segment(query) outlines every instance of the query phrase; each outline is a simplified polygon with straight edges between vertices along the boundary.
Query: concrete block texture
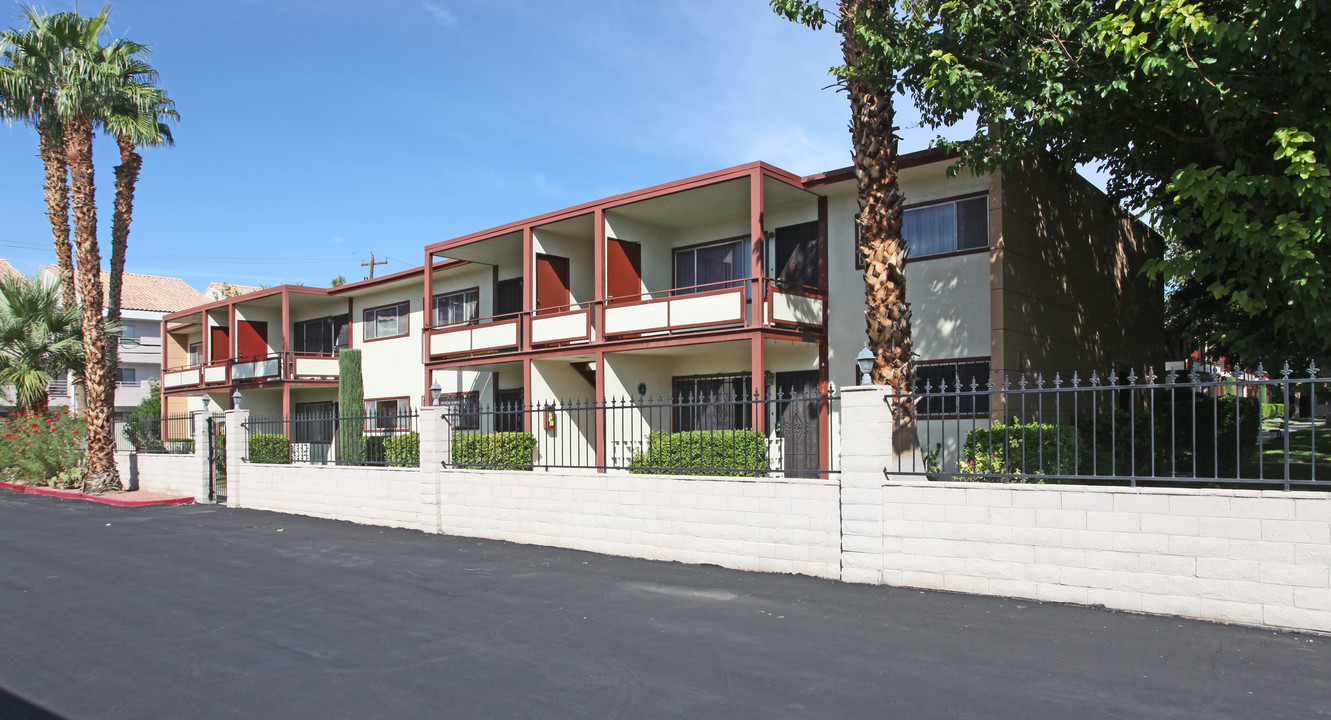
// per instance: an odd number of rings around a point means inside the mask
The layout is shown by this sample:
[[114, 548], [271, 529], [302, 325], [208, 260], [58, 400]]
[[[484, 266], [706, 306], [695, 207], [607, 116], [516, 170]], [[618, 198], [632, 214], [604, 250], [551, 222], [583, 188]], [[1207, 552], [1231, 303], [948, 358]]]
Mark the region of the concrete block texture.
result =
[[1331, 619], [1331, 523], [1326, 519], [1331, 495], [1236, 490], [1079, 487], [927, 483], [912, 486], [884, 481], [884, 517], [901, 517], [885, 524], [895, 543], [883, 563], [885, 581], [917, 586], [1076, 603], [1091, 603], [1132, 611], [1179, 615], [1212, 620], [1324, 631]]

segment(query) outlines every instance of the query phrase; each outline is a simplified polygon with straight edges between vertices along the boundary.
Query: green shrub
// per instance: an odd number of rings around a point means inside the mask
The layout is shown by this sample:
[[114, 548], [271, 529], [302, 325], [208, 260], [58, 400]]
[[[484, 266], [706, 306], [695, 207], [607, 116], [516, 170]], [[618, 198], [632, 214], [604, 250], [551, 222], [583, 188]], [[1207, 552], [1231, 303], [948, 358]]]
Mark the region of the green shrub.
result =
[[[363, 438], [363, 461], [368, 464], [383, 464], [402, 467], [419, 465], [420, 438], [416, 431], [404, 434], [391, 436], [371, 435]], [[343, 462], [349, 464], [344, 457]]]
[[1283, 419], [1285, 415], [1285, 407], [1283, 403], [1263, 403], [1261, 406], [1261, 416], [1262, 420], [1279, 419]]
[[[961, 480], [994, 480], [999, 473], [1023, 476], [1052, 475], [1071, 475], [1077, 462], [1074, 453], [1076, 430], [1072, 425], [1016, 421], [1011, 423], [995, 423], [989, 428], [977, 428], [969, 432], [963, 448], [963, 459], [960, 464]], [[1020, 482], [1016, 477], [1008, 480]]]
[[0, 474], [4, 479], [32, 484], [45, 484], [63, 473], [67, 474], [78, 467], [83, 459], [87, 425], [84, 419], [70, 415], [66, 410], [42, 415], [26, 414], [11, 416], [0, 423]]
[[[1261, 405], [1257, 398], [1237, 398], [1230, 396], [1219, 398], [1198, 394], [1190, 400], [1180, 397], [1173, 411], [1173, 436], [1175, 456], [1166, 460], [1173, 463], [1176, 474], [1203, 477], [1235, 478], [1244, 460], [1257, 450], [1256, 438], [1260, 429]], [[1161, 430], [1167, 442], [1169, 437], [1169, 414], [1163, 414]]]
[[1077, 467], [1075, 471], [1076, 475], [1123, 476], [1135, 475], [1143, 477], [1169, 474], [1169, 436], [1170, 428], [1168, 412], [1131, 411], [1120, 409], [1078, 419]]
[[259, 463], [289, 463], [289, 442], [286, 436], [279, 434], [254, 434], [249, 436], [248, 453], [248, 461]]
[[470, 468], [501, 467], [512, 470], [532, 470], [532, 456], [536, 443], [535, 437], [532, 433], [514, 432], [493, 432], [491, 433], [453, 433], [451, 445], [453, 467]]
[[690, 475], [731, 476], [762, 475], [770, 469], [767, 440], [763, 434], [752, 430], [708, 430], [672, 433], [654, 432], [649, 435], [647, 452], [635, 454], [630, 463], [630, 471], [636, 473], [651, 473], [666, 472]]

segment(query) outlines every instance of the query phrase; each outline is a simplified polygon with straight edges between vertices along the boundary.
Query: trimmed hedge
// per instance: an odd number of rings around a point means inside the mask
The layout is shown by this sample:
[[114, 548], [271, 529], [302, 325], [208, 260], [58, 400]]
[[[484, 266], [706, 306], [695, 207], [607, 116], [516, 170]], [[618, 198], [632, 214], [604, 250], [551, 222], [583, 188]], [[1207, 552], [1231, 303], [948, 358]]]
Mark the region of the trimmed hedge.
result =
[[289, 462], [289, 442], [286, 436], [279, 434], [254, 434], [249, 436], [248, 451], [248, 461], [253, 462], [276, 463], [284, 463]]
[[1263, 403], [1261, 406], [1261, 414], [1262, 420], [1277, 419], [1283, 419], [1285, 415], [1285, 407], [1283, 403]]
[[420, 436], [416, 431], [404, 434], [389, 436], [368, 436], [364, 438], [364, 462], [371, 464], [383, 463], [390, 466], [403, 467], [419, 466], [420, 448]]
[[977, 428], [969, 432], [963, 451], [964, 458], [959, 469], [963, 475], [959, 480], [984, 480], [995, 474], [1008, 473], [1025, 476], [1048, 475], [1071, 475], [1074, 471], [1076, 460], [1074, 453], [1076, 430], [1072, 425], [1032, 422], [1023, 424], [1018, 421], [1008, 424], [995, 422], [991, 428]]
[[474, 469], [497, 468], [528, 471], [532, 469], [533, 456], [536, 440], [534, 434], [521, 432], [494, 432], [490, 433], [453, 433], [451, 446], [453, 467]]
[[647, 452], [635, 454], [630, 463], [630, 473], [675, 473], [689, 475], [724, 476], [752, 476], [765, 474], [770, 468], [767, 439], [763, 434], [752, 430], [708, 430], [671, 433], [665, 432], [654, 432], [649, 435]]

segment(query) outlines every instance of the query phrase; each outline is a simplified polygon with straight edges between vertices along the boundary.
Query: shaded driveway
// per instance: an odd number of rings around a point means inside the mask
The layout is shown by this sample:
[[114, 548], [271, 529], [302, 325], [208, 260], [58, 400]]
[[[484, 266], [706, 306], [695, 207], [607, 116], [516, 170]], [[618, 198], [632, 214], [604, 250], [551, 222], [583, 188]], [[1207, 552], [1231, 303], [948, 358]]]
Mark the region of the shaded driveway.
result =
[[0, 493], [0, 718], [441, 717], [510, 718], [1302, 718], [1331, 716], [1331, 638], [996, 598], [841, 584], [823, 580], [617, 558], [578, 552], [417, 533], [269, 513], [192, 505], [133, 509]]

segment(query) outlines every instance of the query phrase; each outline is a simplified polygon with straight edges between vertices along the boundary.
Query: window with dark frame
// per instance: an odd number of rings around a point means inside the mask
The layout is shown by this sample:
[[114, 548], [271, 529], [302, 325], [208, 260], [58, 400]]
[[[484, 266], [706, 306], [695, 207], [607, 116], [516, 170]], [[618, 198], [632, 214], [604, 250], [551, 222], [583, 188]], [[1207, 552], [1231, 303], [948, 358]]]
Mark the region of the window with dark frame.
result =
[[479, 290], [474, 288], [457, 292], [435, 295], [433, 299], [434, 326], [438, 327], [473, 322], [478, 319], [479, 301]]
[[680, 432], [699, 430], [729, 430], [748, 429], [752, 428], [751, 397], [751, 378], [747, 375], [724, 376], [678, 377], [673, 379], [672, 388], [675, 403], [672, 415], [673, 431]]
[[202, 358], [202, 342], [189, 343], [187, 361], [188, 365], [192, 366], [201, 364]]
[[118, 367], [116, 381], [118, 385], [123, 384], [137, 384], [136, 373], [136, 369], [128, 367]]
[[373, 308], [369, 308], [363, 311], [363, 332], [365, 340], [373, 340], [406, 335], [408, 331], [409, 302], [402, 302], [397, 304]]
[[445, 408], [444, 415], [453, 423], [452, 428], [456, 430], [475, 430], [480, 428], [480, 413], [479, 392], [472, 391], [468, 392], [441, 394], [437, 404]]
[[674, 285], [677, 294], [689, 294], [740, 286], [742, 280], [748, 276], [750, 271], [750, 253], [746, 248], [746, 240], [740, 239], [696, 247], [674, 250]]
[[914, 259], [935, 255], [988, 247], [988, 199], [986, 195], [908, 208], [903, 213], [902, 236], [909, 250], [909, 258]]
[[[921, 400], [917, 405], [917, 411], [923, 416], [984, 414], [989, 412], [989, 397], [987, 393], [987, 383], [990, 377], [990, 360], [977, 361], [917, 363], [915, 367], [916, 387]], [[971, 385], [973, 381], [976, 387], [972, 394]]]
[[410, 404], [407, 398], [380, 399], [366, 400], [364, 406], [366, 418], [365, 427], [366, 431], [392, 431], [400, 429], [410, 429]]
[[311, 353], [336, 354], [339, 350], [349, 346], [349, 315], [342, 315], [319, 318], [293, 323], [293, 348], [294, 352]]

